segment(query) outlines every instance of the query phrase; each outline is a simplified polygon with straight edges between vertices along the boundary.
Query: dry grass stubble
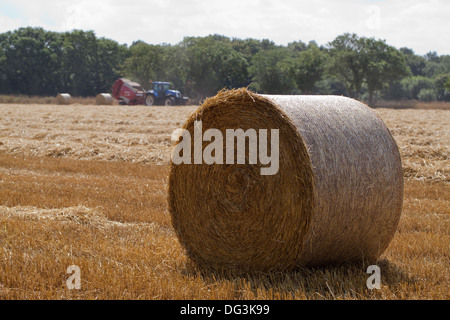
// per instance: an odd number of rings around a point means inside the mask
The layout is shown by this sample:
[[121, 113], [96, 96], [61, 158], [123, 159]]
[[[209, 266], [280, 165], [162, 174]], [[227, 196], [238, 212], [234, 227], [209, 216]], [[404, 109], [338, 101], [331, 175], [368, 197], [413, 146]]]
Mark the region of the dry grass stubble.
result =
[[[170, 150], [170, 134], [196, 107], [154, 109], [134, 107], [128, 109], [90, 106], [31, 106], [1, 105], [0, 119], [0, 299], [445, 299], [449, 299], [450, 192], [448, 186], [448, 126], [445, 121], [448, 111], [395, 110], [377, 109], [399, 144], [405, 166], [405, 202], [399, 228], [391, 244], [378, 262], [381, 269], [382, 289], [369, 291], [366, 286], [366, 266], [346, 265], [337, 267], [304, 269], [283, 273], [264, 273], [249, 275], [206, 274], [193, 267], [187, 259], [173, 231], [167, 210], [166, 191], [168, 169], [165, 165], [165, 150]], [[82, 155], [97, 138], [89, 138], [91, 134], [101, 138], [109, 136], [121, 139], [116, 146], [101, 146], [104, 155]], [[65, 283], [68, 277], [66, 270], [69, 265], [78, 265], [81, 270], [82, 290], [68, 290]], [[80, 140], [74, 152], [52, 156], [44, 151], [57, 148], [59, 134], [65, 134], [63, 141]], [[152, 142], [137, 149], [123, 147], [127, 140], [134, 138], [135, 130], [149, 130], [140, 137]], [[129, 161], [103, 161], [106, 151], [115, 158]], [[140, 163], [132, 163], [133, 151], [141, 156]], [[161, 158], [148, 156], [149, 149], [162, 154]], [[64, 127], [78, 119], [71, 131]], [[46, 133], [43, 139], [32, 138], [39, 133]], [[409, 153], [416, 148], [423, 148], [421, 153]], [[132, 125], [114, 124], [128, 120]], [[415, 169], [414, 174], [409, 174], [409, 169]]]
[[189, 113], [193, 111], [193, 107], [164, 108], [166, 107], [120, 106], [70, 105], [66, 106], [50, 105], [0, 105], [0, 152], [41, 156], [69, 158], [87, 160], [125, 161], [145, 163], [168, 163], [171, 146], [171, 134], [174, 129], [181, 126]]

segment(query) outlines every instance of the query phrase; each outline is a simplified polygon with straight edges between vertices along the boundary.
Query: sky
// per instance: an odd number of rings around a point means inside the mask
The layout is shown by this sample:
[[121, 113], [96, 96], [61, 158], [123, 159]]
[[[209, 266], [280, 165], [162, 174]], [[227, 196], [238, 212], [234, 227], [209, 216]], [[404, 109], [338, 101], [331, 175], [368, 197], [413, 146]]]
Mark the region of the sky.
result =
[[300, 40], [306, 43], [313, 40], [320, 45], [325, 45], [337, 36], [347, 32], [369, 37], [385, 40], [388, 44], [398, 48], [407, 47], [414, 50], [416, 54], [422, 55], [435, 50], [439, 55], [450, 54], [450, 0], [268, 0], [228, 0], [224, 1], [212, 0], [0, 0], [0, 33], [27, 26], [40, 27], [50, 31], [70, 31], [74, 29], [93, 30], [97, 36], [112, 39], [122, 44], [131, 45], [132, 41], [141, 40], [150, 44], [179, 43], [185, 36], [206, 36], [212, 34], [218, 34], [233, 38], [269, 39], [280, 45], [286, 45], [291, 42]]

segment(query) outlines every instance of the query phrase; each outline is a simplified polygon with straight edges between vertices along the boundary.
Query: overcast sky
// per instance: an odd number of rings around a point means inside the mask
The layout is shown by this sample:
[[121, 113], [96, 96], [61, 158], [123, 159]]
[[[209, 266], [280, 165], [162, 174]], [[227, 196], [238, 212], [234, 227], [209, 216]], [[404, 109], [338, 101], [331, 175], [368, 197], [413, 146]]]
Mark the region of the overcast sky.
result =
[[280, 45], [299, 40], [307, 43], [313, 39], [320, 45], [328, 43], [338, 35], [348, 32], [384, 40], [397, 48], [408, 47], [414, 50], [416, 54], [422, 55], [430, 51], [436, 51], [439, 55], [450, 54], [450, 0], [270, 0], [88, 0], [0, 0], [0, 33], [27, 26], [38, 26], [50, 31], [69, 31], [74, 29], [93, 30], [98, 37], [106, 37], [128, 45], [137, 39], [152, 44], [168, 43], [176, 44], [186, 36], [205, 36], [211, 34], [219, 34], [231, 37], [242, 38], [269, 39]]

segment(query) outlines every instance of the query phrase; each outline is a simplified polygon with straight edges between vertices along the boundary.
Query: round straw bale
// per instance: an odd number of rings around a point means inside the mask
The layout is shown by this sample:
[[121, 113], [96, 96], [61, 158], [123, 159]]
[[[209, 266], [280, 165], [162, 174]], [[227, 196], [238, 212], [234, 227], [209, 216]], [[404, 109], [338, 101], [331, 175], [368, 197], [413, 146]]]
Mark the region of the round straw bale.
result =
[[105, 93], [101, 93], [96, 96], [96, 105], [112, 105], [113, 103], [113, 99], [111, 94]]
[[71, 103], [71, 95], [68, 93], [62, 93], [57, 95], [56, 100], [57, 104], [62, 105], [67, 105]]
[[[316, 266], [358, 261], [374, 261], [384, 252], [394, 235], [401, 215], [403, 196], [403, 181], [401, 159], [396, 143], [383, 122], [369, 107], [353, 99], [336, 96], [280, 96], [258, 95], [243, 89], [220, 92], [217, 96], [207, 99], [199, 109], [189, 117], [183, 128], [191, 133], [192, 163], [171, 164], [168, 189], [168, 202], [173, 226], [189, 257], [200, 266], [214, 270], [230, 269], [246, 271], [288, 270], [297, 266]], [[202, 132], [212, 128], [221, 130], [225, 142], [226, 129], [279, 129], [279, 171], [273, 175], [261, 175], [260, 169], [265, 166], [258, 160], [257, 164], [249, 164], [247, 151], [245, 164], [194, 164], [194, 121], [202, 120]], [[212, 142], [203, 140], [203, 149]], [[177, 142], [181, 142], [184, 137], [180, 134]], [[270, 138], [266, 141], [270, 148]]]

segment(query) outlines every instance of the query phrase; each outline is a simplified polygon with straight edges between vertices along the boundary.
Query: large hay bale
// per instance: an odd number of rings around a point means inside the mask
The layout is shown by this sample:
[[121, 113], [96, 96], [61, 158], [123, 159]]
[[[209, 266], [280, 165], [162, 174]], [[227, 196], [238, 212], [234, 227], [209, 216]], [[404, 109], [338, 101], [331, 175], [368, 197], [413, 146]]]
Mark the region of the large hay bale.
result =
[[[194, 121], [202, 120], [202, 132], [214, 127], [226, 135], [226, 129], [279, 129], [279, 172], [274, 175], [261, 175], [262, 163], [249, 164], [247, 151], [245, 164], [171, 164], [169, 180], [168, 202], [174, 228], [189, 257], [200, 266], [211, 269], [238, 269], [244, 271], [286, 270], [298, 266], [315, 266], [356, 261], [373, 261], [381, 255], [391, 241], [398, 225], [403, 203], [403, 182], [401, 160], [397, 145], [381, 119], [367, 106], [353, 99], [335, 96], [278, 96], [258, 95], [243, 89], [222, 92], [206, 101], [185, 123], [184, 128], [190, 132], [192, 139], [192, 160], [194, 156]], [[212, 142], [203, 141], [203, 149]], [[178, 142], [184, 140], [183, 135], [179, 135]]]
[[62, 94], [58, 94], [56, 98], [56, 103], [60, 105], [67, 105], [71, 103], [71, 95], [68, 93], [60, 93]]
[[113, 98], [111, 94], [105, 93], [101, 93], [96, 96], [96, 105], [112, 105], [113, 103]]

